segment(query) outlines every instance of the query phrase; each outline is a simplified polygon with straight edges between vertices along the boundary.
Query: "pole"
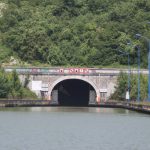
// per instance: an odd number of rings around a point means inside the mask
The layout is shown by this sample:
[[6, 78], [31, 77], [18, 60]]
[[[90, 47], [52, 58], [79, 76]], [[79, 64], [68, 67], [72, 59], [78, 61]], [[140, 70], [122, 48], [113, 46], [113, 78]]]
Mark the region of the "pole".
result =
[[137, 101], [140, 102], [140, 48], [141, 47], [137, 46], [138, 52], [138, 90]]
[[[129, 52], [127, 53], [128, 57], [128, 88], [129, 98], [128, 102], [130, 102], [130, 98], [131, 84], [131, 72], [130, 59], [130, 53]], [[130, 40], [128, 40], [127, 45], [131, 46], [130, 47], [130, 49], [132, 45]]]
[[148, 41], [148, 72], [149, 70], [148, 75], [148, 100], [150, 103], [150, 38]]
[[[138, 39], [141, 38], [145, 39], [148, 43], [148, 99], [147, 99], [150, 103], [150, 39], [146, 38], [148, 37], [143, 36], [140, 34], [136, 34], [136, 38]], [[147, 23], [150, 24], [150, 22]]]
[[128, 52], [128, 87], [129, 97], [128, 101], [130, 102], [130, 76], [131, 72], [130, 65], [130, 56]]
[[131, 78], [130, 80], [131, 76], [130, 78], [131, 74], [130, 60], [130, 54], [128, 52], [124, 52], [124, 51], [119, 50], [117, 51], [123, 54], [121, 55], [124, 55], [128, 57], [128, 88], [126, 92], [126, 99], [129, 103], [130, 101], [130, 82]]

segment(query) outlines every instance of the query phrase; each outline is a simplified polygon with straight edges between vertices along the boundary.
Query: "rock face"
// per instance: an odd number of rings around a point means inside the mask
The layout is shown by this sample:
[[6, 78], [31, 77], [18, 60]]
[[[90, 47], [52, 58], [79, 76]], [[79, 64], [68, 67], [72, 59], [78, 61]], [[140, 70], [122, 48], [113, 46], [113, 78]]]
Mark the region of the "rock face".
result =
[[2, 11], [6, 8], [6, 4], [1, 2], [0, 3], [0, 17], [2, 17]]

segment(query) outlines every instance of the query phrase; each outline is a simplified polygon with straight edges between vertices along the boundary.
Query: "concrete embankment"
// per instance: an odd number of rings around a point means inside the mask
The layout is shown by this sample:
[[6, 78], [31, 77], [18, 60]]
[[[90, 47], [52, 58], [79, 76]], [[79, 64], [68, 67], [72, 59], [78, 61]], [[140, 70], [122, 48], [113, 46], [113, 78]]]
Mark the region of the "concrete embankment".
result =
[[[112, 108], [118, 108], [127, 109], [133, 111], [135, 111], [141, 113], [150, 114], [150, 105], [145, 105], [133, 103], [119, 102], [113, 102], [109, 101], [107, 102], [102, 102], [99, 104], [91, 104], [87, 106], [90, 107], [95, 107]], [[50, 101], [44, 100], [0, 100], [0, 107], [50, 107], [54, 106], [61, 107], [60, 105], [56, 104], [51, 104]], [[83, 107], [82, 105], [81, 107]]]
[[125, 105], [124, 108], [130, 110], [135, 111], [141, 113], [150, 114], [150, 106], [149, 105], [145, 105], [131, 104], [127, 104], [129, 105]]
[[133, 111], [135, 111], [141, 113], [150, 114], [150, 105], [145, 105], [133, 103], [129, 103], [119, 102], [107, 102], [103, 103], [95, 105], [88, 105], [91, 107], [96, 107], [111, 108], [118, 108], [127, 109]]

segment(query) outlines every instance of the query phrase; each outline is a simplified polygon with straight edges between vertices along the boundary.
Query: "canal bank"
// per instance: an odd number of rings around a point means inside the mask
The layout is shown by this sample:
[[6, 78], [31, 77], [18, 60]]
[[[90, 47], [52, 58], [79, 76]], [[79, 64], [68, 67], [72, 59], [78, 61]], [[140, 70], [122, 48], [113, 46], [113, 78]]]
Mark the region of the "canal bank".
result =
[[[99, 104], [90, 104], [84, 107], [95, 107], [99, 108], [97, 107], [110, 108], [120, 108], [129, 110], [134, 111], [141, 113], [150, 114], [150, 105], [145, 105], [134, 103], [121, 102], [111, 101], [106, 101], [108, 102], [103, 102]], [[61, 105], [55, 104], [51, 104], [50, 101], [44, 100], [0, 100], [0, 107], [61, 107]], [[72, 106], [68, 106], [66, 107], [70, 107]], [[74, 107], [73, 105], [72, 107]], [[80, 107], [79, 105], [78, 107]]]
[[127, 103], [125, 104], [123, 103], [118, 105], [116, 104], [111, 104], [107, 103], [107, 104], [92, 105], [89, 105], [89, 107], [94, 107], [109, 108], [117, 108], [124, 109], [137, 112], [139, 113], [150, 114], [150, 106], [144, 105], [145, 106], [140, 105]]

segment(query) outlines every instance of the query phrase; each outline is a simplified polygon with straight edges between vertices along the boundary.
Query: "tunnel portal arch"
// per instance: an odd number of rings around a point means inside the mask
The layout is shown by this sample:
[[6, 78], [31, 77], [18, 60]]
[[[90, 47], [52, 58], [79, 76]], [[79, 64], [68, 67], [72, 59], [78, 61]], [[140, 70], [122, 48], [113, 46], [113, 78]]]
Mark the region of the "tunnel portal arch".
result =
[[80, 77], [76, 76], [73, 76], [69, 77], [61, 77], [59, 78], [50, 85], [49, 86], [49, 92], [48, 93], [50, 97], [50, 100], [53, 100], [51, 99], [52, 97], [52, 92], [55, 87], [60, 83], [64, 81], [71, 80], [77, 80], [82, 81], [90, 85], [94, 90], [96, 94], [96, 98], [95, 103], [99, 103], [100, 101], [100, 95], [98, 87], [96, 86], [94, 82], [84, 77], [78, 76]]

